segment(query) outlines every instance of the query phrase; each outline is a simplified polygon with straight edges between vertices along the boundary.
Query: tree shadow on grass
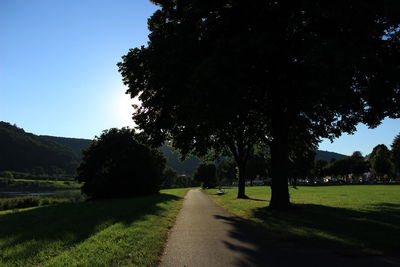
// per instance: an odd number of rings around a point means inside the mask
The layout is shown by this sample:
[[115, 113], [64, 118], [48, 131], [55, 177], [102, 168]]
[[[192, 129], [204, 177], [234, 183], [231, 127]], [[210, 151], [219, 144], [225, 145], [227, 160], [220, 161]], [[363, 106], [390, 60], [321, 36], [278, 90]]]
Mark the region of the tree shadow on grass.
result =
[[156, 215], [161, 213], [165, 209], [158, 204], [160, 204], [181, 199], [181, 197], [167, 194], [159, 194], [149, 196], [125, 199], [117, 199], [90, 201], [84, 203], [66, 204], [44, 207], [26, 211], [7, 214], [0, 216], [0, 257], [4, 263], [11, 262], [16, 259], [23, 261], [35, 256], [43, 249], [61, 242], [63, 247], [68, 248], [73, 246], [81, 242], [96, 233], [103, 230], [116, 223], [122, 223], [128, 226], [132, 223], [139, 220], [147, 215]]
[[255, 201], [267, 202], [267, 200], [263, 199], [261, 199], [249, 197], [248, 199]]
[[294, 209], [284, 212], [280, 212], [272, 211], [267, 208], [258, 208], [253, 210], [253, 216], [258, 219], [262, 226], [286, 241], [293, 242], [295, 245], [300, 242], [305, 245], [332, 248], [340, 251], [343, 253], [380, 254], [398, 252], [400, 248], [400, 204], [380, 203], [369, 207], [367, 210], [355, 210], [349, 209], [307, 204], [295, 205]]
[[243, 246], [234, 242], [224, 241], [225, 245], [230, 249], [240, 253], [241, 257], [237, 261], [235, 266], [291, 266], [295, 265], [322, 266], [400, 266], [400, 257], [398, 253], [400, 249], [400, 204], [379, 203], [363, 211], [317, 205], [296, 205], [294, 209], [284, 212], [273, 211], [267, 208], [258, 208], [253, 210], [254, 221], [246, 220], [233, 217], [225, 217], [221, 216], [215, 217], [233, 226], [229, 234], [232, 238], [250, 246]]

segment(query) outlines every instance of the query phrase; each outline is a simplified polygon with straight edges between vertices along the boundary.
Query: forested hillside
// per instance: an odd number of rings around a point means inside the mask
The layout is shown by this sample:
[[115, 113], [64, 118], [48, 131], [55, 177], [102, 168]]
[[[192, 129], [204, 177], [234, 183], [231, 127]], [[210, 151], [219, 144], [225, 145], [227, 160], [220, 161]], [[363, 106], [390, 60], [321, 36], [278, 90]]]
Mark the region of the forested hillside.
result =
[[23, 129], [5, 122], [0, 122], [0, 170], [9, 170], [26, 172], [30, 172], [38, 174], [46, 173], [49, 174], [73, 174], [76, 168], [79, 164], [79, 158], [69, 149], [56, 143], [46, 140], [36, 135], [24, 131]]
[[176, 151], [172, 148], [164, 144], [161, 148], [161, 150], [166, 158], [167, 160], [167, 166], [173, 169], [179, 174], [181, 174], [192, 175], [200, 164], [201, 160], [197, 157], [193, 156], [188, 157], [185, 161], [180, 161], [181, 155], [178, 151]]
[[82, 157], [82, 150], [87, 148], [89, 147], [92, 140], [87, 139], [75, 138], [58, 137], [42, 135], [40, 137], [46, 140], [56, 143], [65, 147], [72, 151], [77, 157], [81, 159]]
[[328, 162], [329, 162], [333, 159], [337, 160], [338, 159], [346, 157], [346, 155], [341, 154], [334, 152], [325, 151], [317, 150], [316, 152], [315, 159], [318, 160], [324, 160]]

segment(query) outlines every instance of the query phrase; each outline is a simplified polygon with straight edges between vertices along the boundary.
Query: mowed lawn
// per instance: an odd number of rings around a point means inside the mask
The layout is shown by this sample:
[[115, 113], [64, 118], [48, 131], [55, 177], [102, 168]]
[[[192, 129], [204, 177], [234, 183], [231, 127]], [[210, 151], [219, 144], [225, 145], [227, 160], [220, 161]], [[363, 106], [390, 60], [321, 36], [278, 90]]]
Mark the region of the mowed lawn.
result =
[[254, 224], [254, 227], [259, 227], [261, 232], [270, 240], [273, 245], [285, 247], [308, 248], [325, 248], [332, 249], [338, 253], [355, 256], [372, 255], [385, 255], [398, 254], [400, 250], [400, 185], [353, 185], [351, 186], [304, 186], [297, 189], [290, 188], [291, 202], [295, 204], [293, 209], [284, 212], [272, 211], [267, 208], [270, 197], [270, 187], [246, 187], [246, 193], [249, 199], [236, 199], [237, 188], [226, 188], [225, 195], [219, 196], [215, 195], [216, 189], [206, 190], [215, 201], [230, 212], [239, 216]]
[[181, 206], [184, 196], [188, 189], [173, 189], [169, 190], [162, 190], [160, 194], [137, 198], [93, 201], [81, 203], [66, 204], [15, 211], [6, 211], [0, 212], [0, 266], [155, 266], [161, 255], [167, 238], [169, 228], [173, 225], [176, 216]]

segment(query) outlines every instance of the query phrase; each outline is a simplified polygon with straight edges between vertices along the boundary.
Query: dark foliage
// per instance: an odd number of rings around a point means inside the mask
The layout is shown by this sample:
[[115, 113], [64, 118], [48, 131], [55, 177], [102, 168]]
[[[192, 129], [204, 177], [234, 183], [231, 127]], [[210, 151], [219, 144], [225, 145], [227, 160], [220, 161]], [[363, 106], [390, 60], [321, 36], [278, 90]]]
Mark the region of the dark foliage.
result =
[[237, 181], [237, 175], [236, 164], [233, 160], [225, 159], [218, 163], [216, 170], [218, 181], [219, 184], [224, 185], [232, 185], [233, 181]]
[[186, 158], [183, 160], [181, 160], [182, 156], [179, 152], [175, 150], [170, 146], [166, 144], [163, 144], [160, 148], [167, 160], [166, 165], [170, 168], [174, 170], [179, 174], [189, 175], [193, 175], [195, 171], [201, 162], [201, 161], [198, 157], [194, 156], [190, 156]]
[[253, 185], [253, 181], [257, 179], [265, 179], [269, 175], [271, 167], [270, 164], [270, 156], [268, 152], [267, 154], [261, 153], [252, 153], [249, 158], [248, 161], [247, 166], [246, 177], [249, 181], [250, 179], [250, 184]]
[[397, 176], [400, 172], [400, 134], [398, 134], [394, 139], [392, 144], [391, 146], [391, 150], [392, 160]]
[[400, 4], [397, 0], [375, 1], [281, 1], [192, 1], [154, 0], [160, 7], [149, 20], [150, 40], [148, 46], [130, 50], [119, 65], [120, 71], [132, 97], [139, 96], [142, 103], [134, 115], [134, 120], [152, 143], [160, 145], [166, 138], [173, 137], [174, 145], [184, 152], [194, 151], [201, 153], [209, 148], [222, 149], [228, 147], [238, 165], [239, 171], [239, 184], [238, 197], [245, 197], [243, 183], [247, 159], [254, 144], [263, 142], [271, 147], [271, 160], [272, 192], [270, 206], [277, 209], [284, 209], [290, 206], [288, 187], [288, 169], [290, 153], [297, 146], [313, 146], [323, 137], [334, 138], [340, 136], [343, 132], [352, 133], [359, 121], [375, 128], [384, 117], [400, 117], [399, 77], [400, 39]]
[[[361, 176], [366, 172], [368, 172], [370, 167], [369, 163], [362, 155], [359, 151], [355, 151], [352, 155], [347, 157], [341, 158], [332, 162], [328, 164], [324, 167], [323, 171], [319, 172], [320, 174], [333, 176], [339, 179], [339, 183], [360, 183], [362, 179], [360, 180]], [[323, 167], [320, 164], [319, 168]], [[321, 178], [320, 176], [317, 178]]]
[[216, 187], [217, 183], [216, 168], [215, 164], [211, 163], [202, 163], [195, 172], [194, 177], [195, 180], [201, 183], [203, 188], [211, 188]]
[[394, 165], [392, 162], [392, 156], [390, 150], [384, 144], [380, 144], [375, 147], [369, 157], [369, 159], [371, 166], [372, 173], [374, 174], [375, 178], [382, 180], [388, 180], [393, 177], [394, 173]]
[[43, 139], [39, 136], [26, 132], [22, 129], [5, 122], [0, 122], [0, 170], [9, 170], [27, 172], [31, 172], [38, 175], [45, 174], [74, 174], [77, 166], [79, 165], [79, 158], [72, 152], [68, 149], [58, 144]]
[[41, 135], [40, 137], [44, 139], [60, 145], [70, 150], [75, 154], [77, 158], [81, 159], [83, 155], [83, 150], [87, 149], [92, 141], [92, 140], [87, 139], [75, 138], [57, 137], [51, 136], [47, 136]]
[[178, 175], [178, 173], [172, 169], [168, 167], [164, 171], [162, 179], [161, 188], [165, 189], [170, 188], [183, 188], [190, 187], [199, 186], [199, 182], [195, 181], [192, 177], [193, 176], [183, 175]]
[[103, 132], [100, 136], [95, 138], [91, 145], [84, 153], [83, 161], [79, 167], [77, 180], [84, 183], [81, 190], [90, 198], [102, 198], [125, 197], [151, 194], [159, 192], [161, 179], [165, 166], [165, 160], [160, 151], [151, 149], [141, 144], [136, 140], [134, 131], [127, 128], [119, 129], [113, 128]]
[[317, 159], [314, 163], [314, 167], [312, 171], [312, 175], [317, 182], [321, 184], [323, 183], [323, 179], [326, 175], [326, 171], [325, 169], [328, 164], [328, 162], [324, 160], [320, 159]]

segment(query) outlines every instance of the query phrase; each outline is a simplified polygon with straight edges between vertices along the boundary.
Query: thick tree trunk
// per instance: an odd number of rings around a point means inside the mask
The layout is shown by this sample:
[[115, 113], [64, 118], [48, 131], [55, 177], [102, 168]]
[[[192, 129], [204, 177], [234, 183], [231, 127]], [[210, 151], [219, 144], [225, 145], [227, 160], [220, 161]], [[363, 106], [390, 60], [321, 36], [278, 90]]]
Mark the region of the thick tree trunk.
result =
[[247, 196], [245, 194], [245, 163], [238, 163], [238, 183], [238, 194], [237, 198], [247, 198]]
[[273, 138], [271, 146], [271, 174], [272, 178], [271, 191], [271, 198], [269, 207], [273, 209], [280, 210], [284, 210], [290, 207], [289, 195], [288, 186], [288, 126], [285, 122], [279, 121], [274, 123], [273, 127], [272, 136]]

